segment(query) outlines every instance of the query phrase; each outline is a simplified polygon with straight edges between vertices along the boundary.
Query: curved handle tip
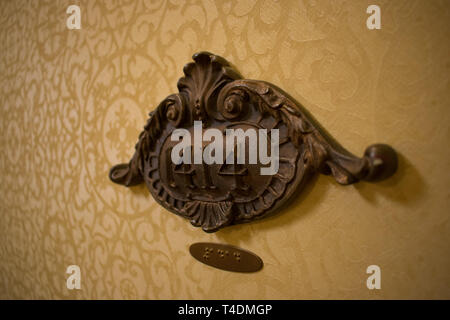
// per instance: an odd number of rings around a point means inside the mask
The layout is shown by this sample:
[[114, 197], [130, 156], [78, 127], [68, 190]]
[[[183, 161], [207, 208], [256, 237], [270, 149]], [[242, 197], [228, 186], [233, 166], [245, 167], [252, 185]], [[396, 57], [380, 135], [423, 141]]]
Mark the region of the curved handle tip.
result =
[[368, 147], [365, 151], [364, 156], [369, 162], [369, 167], [368, 173], [364, 179], [364, 180], [369, 181], [380, 181], [388, 178], [393, 175], [396, 171], [398, 167], [398, 157], [396, 152], [393, 148], [388, 145], [384, 144], [373, 144]]

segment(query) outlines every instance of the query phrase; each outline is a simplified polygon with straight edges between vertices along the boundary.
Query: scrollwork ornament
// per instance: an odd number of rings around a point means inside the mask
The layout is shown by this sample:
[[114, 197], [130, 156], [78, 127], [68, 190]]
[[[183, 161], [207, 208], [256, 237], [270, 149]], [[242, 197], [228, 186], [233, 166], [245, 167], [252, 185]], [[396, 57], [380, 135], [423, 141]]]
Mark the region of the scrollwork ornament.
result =
[[[135, 147], [135, 152], [129, 163], [116, 165], [110, 171], [110, 179], [114, 182], [127, 186], [145, 183], [155, 200], [169, 211], [188, 219], [191, 223], [207, 232], [213, 232], [230, 225], [248, 222], [268, 216], [290, 200], [305, 185], [313, 173], [332, 175], [337, 182], [344, 185], [355, 183], [361, 180], [374, 181], [386, 179], [397, 170], [397, 154], [389, 145], [377, 144], [368, 147], [363, 157], [359, 158], [351, 154], [329, 137], [299, 103], [274, 85], [263, 81], [243, 79], [224, 58], [207, 52], [200, 52], [193, 56], [193, 61], [184, 67], [184, 76], [178, 82], [179, 92], [166, 98], [152, 111]], [[279, 167], [276, 173], [271, 175], [260, 175], [261, 164], [172, 163], [171, 152], [175, 146], [170, 136], [177, 128], [192, 132], [197, 121], [202, 121], [202, 130], [213, 128], [225, 133], [229, 128], [240, 129], [263, 129], [265, 133], [277, 128], [279, 135], [279, 152], [278, 159]], [[264, 138], [272, 144], [273, 138], [268, 135]]]
[[234, 120], [238, 118], [243, 116], [247, 110], [247, 104], [249, 99], [248, 95], [245, 91], [237, 89], [239, 90], [234, 90], [228, 94], [223, 103], [217, 105], [221, 114], [225, 119], [230, 120]]

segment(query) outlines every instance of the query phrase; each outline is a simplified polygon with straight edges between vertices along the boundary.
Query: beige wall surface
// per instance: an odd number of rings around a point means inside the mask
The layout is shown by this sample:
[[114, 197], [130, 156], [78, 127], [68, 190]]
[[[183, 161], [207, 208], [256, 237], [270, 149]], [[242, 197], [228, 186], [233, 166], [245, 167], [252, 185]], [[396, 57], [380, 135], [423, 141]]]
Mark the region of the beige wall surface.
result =
[[[0, 1], [0, 298], [62, 299], [105, 298], [292, 299], [331, 298], [450, 298], [449, 141], [450, 1], [401, 0], [347, 1], [228, 0], [218, 1], [23, 1]], [[400, 168], [394, 177], [380, 184], [361, 183], [346, 187], [339, 186], [332, 178], [319, 175], [292, 205], [272, 218], [207, 234], [158, 206], [143, 185], [128, 189], [109, 182], [108, 171], [113, 164], [128, 161], [150, 110], [169, 94], [176, 92], [176, 82], [193, 53], [204, 49], [230, 60], [245, 77], [273, 82], [299, 100], [332, 135], [353, 153], [359, 155], [373, 142], [386, 142], [400, 152]], [[196, 262], [189, 254], [188, 245], [202, 240], [232, 244], [254, 251], [265, 261], [263, 270], [254, 274], [238, 274], [217, 270]], [[81, 266], [81, 290], [66, 289], [66, 266], [74, 264]], [[381, 290], [366, 289], [366, 267], [379, 264], [382, 273]], [[66, 8], [73, 3], [81, 7], [82, 30], [68, 30]], [[369, 3], [381, 6], [381, 30], [367, 30], [366, 22]]]

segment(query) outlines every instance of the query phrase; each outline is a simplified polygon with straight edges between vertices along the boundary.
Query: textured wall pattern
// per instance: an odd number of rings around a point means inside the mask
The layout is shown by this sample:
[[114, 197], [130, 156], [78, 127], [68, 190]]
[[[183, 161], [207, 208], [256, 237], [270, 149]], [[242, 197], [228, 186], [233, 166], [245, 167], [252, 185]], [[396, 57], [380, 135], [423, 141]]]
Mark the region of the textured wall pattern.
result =
[[[0, 11], [0, 298], [365, 298], [450, 298], [449, 143], [450, 5], [448, 1], [353, 1], [224, 0], [220, 1], [42, 1], [1, 0]], [[399, 173], [392, 179], [376, 185], [365, 183], [347, 187], [338, 186], [331, 177], [317, 177], [297, 201], [277, 216], [250, 224], [224, 229], [215, 234], [206, 234], [158, 206], [143, 185], [129, 189], [110, 183], [107, 174], [112, 164], [128, 161], [148, 112], [169, 94], [176, 91], [176, 82], [193, 53], [204, 49], [226, 57], [246, 77], [273, 82], [302, 102], [335, 138], [358, 156], [373, 142], [389, 143], [401, 153]], [[190, 258], [187, 245], [199, 241], [225, 242], [253, 250], [262, 257], [266, 265], [261, 272], [249, 275], [222, 272], [203, 265]], [[382, 30], [366, 29], [366, 6], [376, 2], [382, 9]], [[382, 269], [382, 289], [370, 291], [366, 288], [366, 268], [375, 263]], [[66, 290], [66, 268], [73, 263], [81, 266], [81, 290]], [[66, 9], [71, 3], [81, 6], [82, 30], [68, 30]]]

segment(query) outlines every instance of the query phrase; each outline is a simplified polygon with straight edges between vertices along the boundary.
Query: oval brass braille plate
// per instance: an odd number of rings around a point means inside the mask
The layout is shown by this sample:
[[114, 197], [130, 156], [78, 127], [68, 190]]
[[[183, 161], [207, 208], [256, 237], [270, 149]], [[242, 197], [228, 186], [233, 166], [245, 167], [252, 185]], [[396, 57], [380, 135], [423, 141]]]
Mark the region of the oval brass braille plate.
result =
[[263, 262], [260, 257], [253, 253], [235, 246], [224, 244], [200, 242], [202, 243], [195, 243], [190, 246], [189, 250], [192, 256], [199, 261], [207, 265], [223, 270], [237, 272], [246, 272], [246, 273], [259, 271], [263, 266]]

